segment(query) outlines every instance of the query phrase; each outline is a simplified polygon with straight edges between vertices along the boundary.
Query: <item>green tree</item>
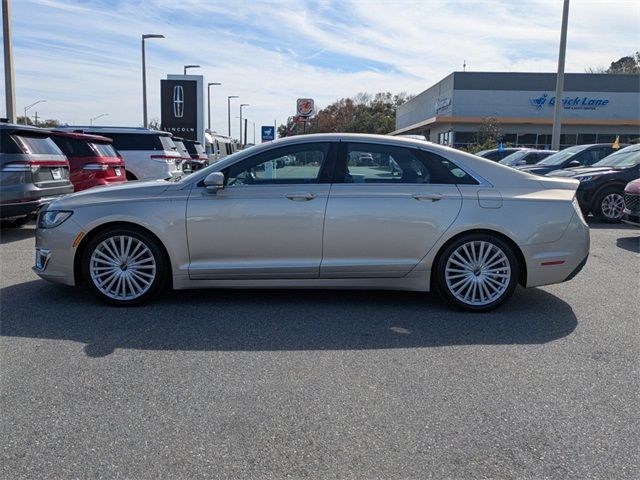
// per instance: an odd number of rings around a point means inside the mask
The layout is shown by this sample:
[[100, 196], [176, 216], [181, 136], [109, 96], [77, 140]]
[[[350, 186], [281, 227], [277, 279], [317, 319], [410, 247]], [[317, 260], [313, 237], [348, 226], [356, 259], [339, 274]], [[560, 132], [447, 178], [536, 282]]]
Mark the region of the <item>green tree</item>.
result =
[[359, 93], [353, 98], [342, 98], [322, 109], [312, 118], [308, 120], [306, 126], [301, 122], [296, 122], [294, 117], [290, 117], [287, 123], [279, 126], [278, 131], [279, 136], [290, 136], [305, 133], [337, 133], [341, 132], [383, 134], [389, 133], [395, 129], [396, 108], [413, 97], [403, 92], [395, 95], [389, 92], [380, 92], [375, 94]]
[[616, 61], [612, 62], [608, 68], [600, 67], [591, 67], [586, 69], [587, 73], [616, 74], [636, 74], [640, 75], [640, 52], [636, 51], [634, 55], [622, 57]]

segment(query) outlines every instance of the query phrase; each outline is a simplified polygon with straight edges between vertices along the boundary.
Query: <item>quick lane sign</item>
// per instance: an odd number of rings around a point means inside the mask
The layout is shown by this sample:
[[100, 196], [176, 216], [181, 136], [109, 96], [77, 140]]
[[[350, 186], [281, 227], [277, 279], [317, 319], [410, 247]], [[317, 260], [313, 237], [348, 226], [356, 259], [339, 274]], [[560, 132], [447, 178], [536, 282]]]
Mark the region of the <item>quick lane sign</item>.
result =
[[197, 82], [194, 80], [161, 80], [161, 126], [162, 130], [172, 133], [176, 136], [194, 140], [198, 140], [197, 129]]
[[[576, 96], [574, 97], [566, 97], [562, 99], [563, 108], [569, 110], [595, 110], [601, 107], [606, 107], [609, 103], [609, 99], [584, 96]], [[538, 97], [530, 98], [530, 102], [537, 110], [541, 110], [546, 105], [552, 108], [555, 104], [556, 96], [550, 96], [547, 92]]]
[[275, 138], [275, 127], [273, 126], [261, 126], [261, 139], [264, 144], [264, 142], [273, 141]]

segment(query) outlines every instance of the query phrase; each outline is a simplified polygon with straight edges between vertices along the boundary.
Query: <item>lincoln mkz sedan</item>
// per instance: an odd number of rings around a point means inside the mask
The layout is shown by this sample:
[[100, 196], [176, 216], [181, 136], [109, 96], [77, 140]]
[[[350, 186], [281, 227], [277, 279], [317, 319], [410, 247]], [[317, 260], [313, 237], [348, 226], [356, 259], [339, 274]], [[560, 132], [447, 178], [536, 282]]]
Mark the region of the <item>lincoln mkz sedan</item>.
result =
[[[57, 200], [38, 216], [35, 272], [44, 279], [69, 285], [85, 284], [103, 301], [120, 306], [143, 304], [168, 285], [175, 289], [208, 288], [314, 288], [406, 290], [426, 292], [436, 288], [447, 301], [463, 309], [479, 312], [493, 309], [509, 298], [519, 282], [524, 288], [562, 282], [574, 277], [586, 262], [589, 250], [589, 231], [575, 199], [578, 180], [537, 177], [464, 152], [417, 140], [374, 135], [322, 134], [287, 138], [242, 151], [181, 179], [135, 182], [87, 190]], [[371, 158], [363, 166], [361, 157]]]

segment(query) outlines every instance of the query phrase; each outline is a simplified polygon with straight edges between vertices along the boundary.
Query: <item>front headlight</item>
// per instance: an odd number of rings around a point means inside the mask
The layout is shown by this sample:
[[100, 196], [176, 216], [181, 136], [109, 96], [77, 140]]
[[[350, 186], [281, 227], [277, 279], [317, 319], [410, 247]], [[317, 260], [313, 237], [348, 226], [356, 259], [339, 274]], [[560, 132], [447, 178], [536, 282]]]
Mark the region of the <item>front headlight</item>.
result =
[[581, 182], [586, 182], [594, 180], [600, 177], [600, 175], [586, 175], [588, 176], [577, 177], [577, 179]]
[[54, 210], [45, 210], [39, 213], [38, 220], [38, 228], [44, 229], [57, 227], [69, 218], [73, 213], [72, 211]]

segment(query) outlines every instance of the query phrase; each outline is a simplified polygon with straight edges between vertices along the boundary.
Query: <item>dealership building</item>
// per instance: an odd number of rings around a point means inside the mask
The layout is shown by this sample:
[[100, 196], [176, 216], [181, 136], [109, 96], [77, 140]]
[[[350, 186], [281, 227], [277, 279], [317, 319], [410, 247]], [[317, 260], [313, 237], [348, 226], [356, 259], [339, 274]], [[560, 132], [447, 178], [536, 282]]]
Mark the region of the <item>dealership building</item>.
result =
[[[500, 124], [505, 144], [538, 148], [549, 148], [551, 143], [552, 122], [555, 99], [556, 73], [454, 72], [401, 106], [396, 110], [396, 129], [391, 135], [413, 134], [424, 135], [429, 141], [461, 148], [476, 142], [477, 132], [486, 117], [495, 117]], [[579, 144], [613, 142], [617, 136], [625, 143], [640, 136], [640, 75], [590, 74], [565, 74], [562, 117], [561, 148]]]

